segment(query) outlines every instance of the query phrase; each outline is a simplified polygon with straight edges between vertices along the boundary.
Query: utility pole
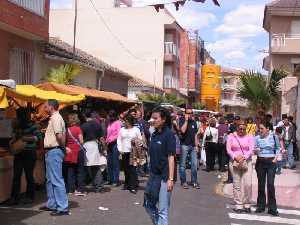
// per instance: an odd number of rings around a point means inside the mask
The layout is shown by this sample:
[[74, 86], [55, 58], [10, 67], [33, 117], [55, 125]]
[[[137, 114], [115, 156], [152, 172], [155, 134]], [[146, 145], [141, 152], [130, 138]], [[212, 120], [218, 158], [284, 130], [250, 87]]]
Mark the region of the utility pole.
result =
[[73, 55], [72, 60], [74, 60], [76, 51], [76, 40], [77, 26], [77, 22], [78, 6], [78, 0], [75, 0], [75, 12], [74, 21], [73, 40]]
[[153, 79], [154, 83], [153, 94], [156, 95], [156, 79], [157, 65], [157, 60], [155, 57], [154, 62], [154, 67], [155, 65]]

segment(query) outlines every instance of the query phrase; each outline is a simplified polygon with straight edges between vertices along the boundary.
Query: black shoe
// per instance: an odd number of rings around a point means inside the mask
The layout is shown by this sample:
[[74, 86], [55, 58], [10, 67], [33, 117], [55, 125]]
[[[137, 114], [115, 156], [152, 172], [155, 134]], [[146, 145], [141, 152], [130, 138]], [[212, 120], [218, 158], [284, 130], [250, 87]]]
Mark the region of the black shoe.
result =
[[273, 216], [278, 217], [279, 215], [278, 211], [268, 210], [268, 214], [272, 215]]
[[189, 187], [187, 183], [185, 183], [187, 182], [183, 183], [180, 185], [184, 188], [182, 189], [189, 189]]
[[46, 206], [43, 206], [38, 209], [41, 211], [55, 212], [56, 210], [55, 209], [51, 209]]
[[230, 180], [228, 180], [223, 183], [225, 184], [232, 184], [234, 182]]
[[294, 165], [289, 168], [289, 169], [293, 170], [296, 169], [296, 165]]
[[21, 202], [26, 205], [29, 204], [33, 204], [34, 202], [34, 200], [30, 198], [26, 198]]
[[130, 191], [129, 189], [130, 193], [134, 194], [137, 194], [137, 190], [133, 189], [131, 189]]
[[259, 208], [258, 207], [255, 211], [255, 213], [264, 213], [265, 211], [265, 209]]
[[249, 208], [245, 208], [244, 212], [245, 210], [245, 213], [251, 214], [251, 209]]
[[234, 212], [240, 214], [244, 212], [242, 209], [233, 209]]
[[63, 212], [61, 211], [54, 211], [49, 214], [52, 216], [61, 216], [70, 215], [70, 212], [68, 211]]

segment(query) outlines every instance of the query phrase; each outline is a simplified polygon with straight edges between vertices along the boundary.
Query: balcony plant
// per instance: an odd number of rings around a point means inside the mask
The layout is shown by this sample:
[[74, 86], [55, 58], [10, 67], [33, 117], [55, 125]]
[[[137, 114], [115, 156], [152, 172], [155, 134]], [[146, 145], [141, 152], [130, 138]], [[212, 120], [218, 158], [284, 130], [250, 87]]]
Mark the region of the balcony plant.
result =
[[247, 71], [242, 73], [240, 77], [240, 81], [241, 85], [238, 89], [238, 95], [242, 98], [248, 101], [248, 105], [253, 114], [260, 113], [264, 113], [270, 110], [273, 104], [279, 99], [280, 95], [280, 81], [287, 76], [287, 72], [282, 69], [274, 69], [269, 77], [262, 74], [258, 72], [252, 71]]

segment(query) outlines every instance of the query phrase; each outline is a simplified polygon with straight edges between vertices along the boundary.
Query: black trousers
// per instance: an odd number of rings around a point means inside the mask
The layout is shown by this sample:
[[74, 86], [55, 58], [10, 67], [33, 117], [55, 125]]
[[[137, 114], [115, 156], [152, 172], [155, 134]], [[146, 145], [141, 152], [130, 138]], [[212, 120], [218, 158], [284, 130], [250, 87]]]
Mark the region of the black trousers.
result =
[[258, 183], [258, 190], [257, 207], [261, 209], [265, 209], [266, 205], [266, 196], [265, 191], [266, 179], [267, 181], [267, 188], [268, 202], [268, 206], [270, 211], [277, 211], [277, 207], [275, 195], [275, 188], [274, 183], [275, 179], [276, 167], [276, 163], [273, 163], [272, 160], [259, 158], [258, 157], [255, 168], [257, 173]]
[[206, 153], [206, 168], [209, 172], [210, 171], [214, 170], [215, 160], [217, 149], [218, 145], [216, 144], [218, 143], [208, 142], [207, 141], [205, 149]]
[[122, 161], [125, 177], [125, 187], [130, 190], [137, 189], [138, 185], [138, 179], [137, 172], [137, 168], [131, 165], [130, 164], [130, 153], [124, 153], [122, 156]]
[[218, 143], [217, 146], [216, 151], [217, 151], [216, 153], [218, 158], [219, 170], [221, 171], [225, 171], [226, 157], [226, 148], [225, 144], [221, 143]]
[[35, 196], [35, 183], [33, 174], [35, 166], [36, 160], [36, 152], [33, 150], [24, 150], [24, 151], [14, 156], [14, 165], [13, 180], [11, 196], [14, 199], [18, 201], [20, 197], [21, 179], [23, 171], [24, 170], [27, 183], [26, 196], [26, 197], [31, 199], [33, 200]]
[[296, 142], [294, 142], [293, 145], [293, 154], [295, 161], [299, 161], [299, 151], [298, 146]]

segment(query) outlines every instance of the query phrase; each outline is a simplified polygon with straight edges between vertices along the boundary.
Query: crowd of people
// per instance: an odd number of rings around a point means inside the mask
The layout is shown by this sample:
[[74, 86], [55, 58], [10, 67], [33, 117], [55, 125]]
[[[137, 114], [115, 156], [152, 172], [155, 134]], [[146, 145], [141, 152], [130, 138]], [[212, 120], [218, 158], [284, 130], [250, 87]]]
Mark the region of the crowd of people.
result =
[[[59, 105], [56, 100], [49, 100], [45, 105], [45, 110], [50, 118], [43, 133], [31, 119], [29, 112], [22, 108], [17, 111], [17, 119], [14, 129], [15, 136], [10, 143], [11, 148], [21, 148], [20, 153], [15, 154], [14, 165], [14, 173], [12, 193], [8, 204], [15, 205], [20, 203], [20, 186], [22, 171], [26, 171], [27, 189], [24, 204], [33, 203], [35, 186], [33, 172], [36, 160], [35, 151], [41, 144], [45, 152], [47, 203], [41, 210], [50, 211], [53, 216], [69, 214], [68, 195], [84, 196], [90, 191], [103, 194], [110, 187], [120, 187], [135, 195], [139, 189], [139, 177], [149, 177], [144, 196], [144, 206], [155, 225], [168, 225], [168, 212], [173, 188], [179, 174], [180, 183], [183, 189], [200, 188], [198, 177], [199, 165], [203, 165], [206, 172], [211, 172], [216, 168], [221, 172], [228, 172], [228, 178], [227, 183], [233, 183], [234, 200], [236, 205], [235, 211], [239, 213], [251, 213], [252, 170], [253, 156], [257, 156], [255, 167], [257, 174], [258, 184], [257, 213], [265, 212], [265, 207], [269, 207], [268, 213], [274, 216], [278, 215], [276, 203], [274, 183], [276, 173], [280, 175], [282, 168], [295, 169], [295, 160], [299, 159], [296, 141], [296, 126], [293, 122], [293, 118], [283, 114], [282, 121], [275, 125], [271, 122], [273, 118], [267, 115], [262, 118], [248, 118], [244, 120], [238, 116], [225, 118], [221, 115], [209, 116], [196, 116], [191, 108], [186, 108], [184, 112], [178, 112], [161, 107], [154, 109], [145, 121], [141, 108], [135, 107], [121, 113], [111, 110], [105, 115], [100, 116], [97, 112], [88, 110], [83, 114], [71, 112], [62, 117], [58, 111]], [[187, 167], [191, 169], [191, 180], [187, 182], [186, 171]], [[267, 181], [268, 191], [268, 205], [266, 201], [265, 186]], [[120, 178], [120, 171], [124, 172], [124, 183]], [[20, 141], [24, 144], [20, 147]]]

